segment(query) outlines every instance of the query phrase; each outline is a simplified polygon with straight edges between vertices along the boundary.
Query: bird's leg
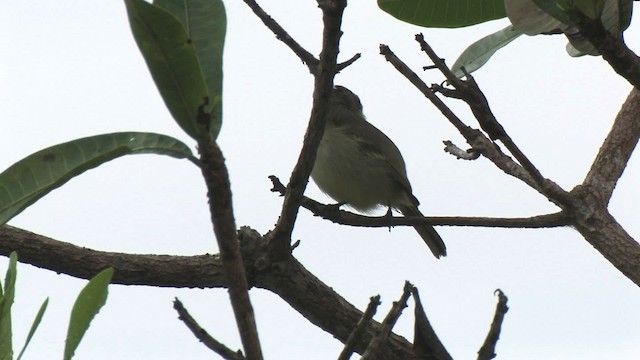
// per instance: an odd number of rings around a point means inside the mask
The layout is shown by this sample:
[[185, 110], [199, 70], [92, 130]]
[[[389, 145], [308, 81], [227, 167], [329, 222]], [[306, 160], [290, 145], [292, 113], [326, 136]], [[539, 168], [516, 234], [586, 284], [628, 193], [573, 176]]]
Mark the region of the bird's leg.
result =
[[391, 232], [392, 225], [391, 224], [391, 219], [393, 218], [392, 209], [389, 205], [388, 210], [384, 216], [389, 222], [388, 229], [389, 227], [389, 232]]

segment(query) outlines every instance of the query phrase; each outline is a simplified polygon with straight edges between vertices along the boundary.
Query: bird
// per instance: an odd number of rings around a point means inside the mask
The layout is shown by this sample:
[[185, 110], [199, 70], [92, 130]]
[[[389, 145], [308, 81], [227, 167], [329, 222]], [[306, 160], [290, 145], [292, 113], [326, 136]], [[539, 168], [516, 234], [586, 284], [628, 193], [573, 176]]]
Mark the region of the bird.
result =
[[[397, 146], [381, 131], [366, 120], [361, 101], [355, 93], [343, 86], [335, 85], [329, 97], [329, 109], [323, 136], [319, 145], [311, 175], [318, 188], [341, 205], [345, 204], [358, 211], [367, 213], [376, 208], [384, 206], [398, 211], [407, 217], [425, 217], [418, 208], [419, 202], [412, 192], [412, 188], [408, 179], [405, 162]], [[437, 259], [446, 255], [446, 247], [441, 237], [431, 225], [425, 223], [413, 226]]]

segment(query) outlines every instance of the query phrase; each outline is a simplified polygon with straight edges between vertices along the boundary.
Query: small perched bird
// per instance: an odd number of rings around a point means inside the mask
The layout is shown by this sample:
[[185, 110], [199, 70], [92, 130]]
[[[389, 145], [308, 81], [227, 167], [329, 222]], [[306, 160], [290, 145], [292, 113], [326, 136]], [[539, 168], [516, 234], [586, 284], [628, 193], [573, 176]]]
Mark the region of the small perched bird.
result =
[[[335, 85], [330, 100], [330, 108], [324, 134], [318, 149], [311, 176], [320, 189], [339, 203], [348, 205], [356, 210], [367, 212], [379, 206], [385, 206], [398, 210], [405, 216], [424, 216], [418, 209], [419, 202], [412, 193], [412, 189], [407, 177], [405, 163], [399, 150], [389, 138], [365, 119], [362, 105], [358, 96], [345, 87]], [[433, 227], [427, 224], [413, 226], [436, 257], [446, 256], [445, 244]]]

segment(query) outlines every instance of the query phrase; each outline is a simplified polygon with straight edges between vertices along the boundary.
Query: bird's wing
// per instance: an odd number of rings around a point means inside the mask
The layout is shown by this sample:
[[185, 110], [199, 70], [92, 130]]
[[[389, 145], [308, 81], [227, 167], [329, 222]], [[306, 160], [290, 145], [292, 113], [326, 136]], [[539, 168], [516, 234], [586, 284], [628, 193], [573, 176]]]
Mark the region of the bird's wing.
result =
[[[364, 133], [359, 136], [356, 133], [351, 135], [358, 139], [362, 150], [378, 157], [389, 164], [390, 174], [391, 178], [395, 180], [401, 187], [405, 189], [410, 201], [417, 206], [419, 202], [412, 194], [412, 188], [408, 179], [404, 160], [397, 146], [381, 131], [367, 121], [367, 126], [358, 129]], [[378, 146], [372, 145], [371, 140], [375, 144], [386, 144], [391, 145], [382, 149]], [[364, 139], [370, 139], [370, 141], [364, 141]], [[366, 122], [364, 118], [361, 120]]]

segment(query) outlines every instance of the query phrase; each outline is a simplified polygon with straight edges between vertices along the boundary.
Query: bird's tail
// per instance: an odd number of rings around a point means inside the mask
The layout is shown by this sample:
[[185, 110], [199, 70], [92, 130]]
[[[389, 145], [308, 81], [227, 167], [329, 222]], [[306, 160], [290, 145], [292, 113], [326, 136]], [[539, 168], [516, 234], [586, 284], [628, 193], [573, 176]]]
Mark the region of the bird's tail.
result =
[[[436, 231], [431, 225], [425, 224], [413, 226], [430, 249], [436, 258], [439, 258], [446, 255], [446, 247], [442, 239]], [[424, 217], [424, 216], [415, 205], [411, 207], [403, 207], [399, 209], [404, 216], [415, 216]]]

